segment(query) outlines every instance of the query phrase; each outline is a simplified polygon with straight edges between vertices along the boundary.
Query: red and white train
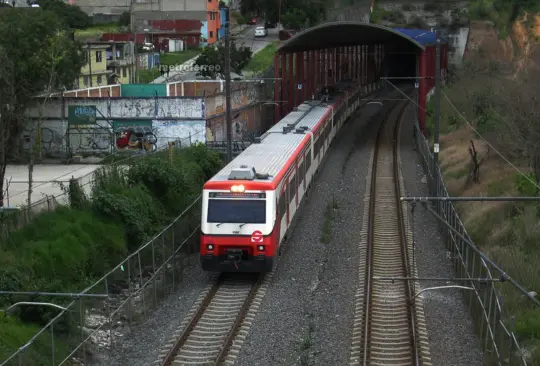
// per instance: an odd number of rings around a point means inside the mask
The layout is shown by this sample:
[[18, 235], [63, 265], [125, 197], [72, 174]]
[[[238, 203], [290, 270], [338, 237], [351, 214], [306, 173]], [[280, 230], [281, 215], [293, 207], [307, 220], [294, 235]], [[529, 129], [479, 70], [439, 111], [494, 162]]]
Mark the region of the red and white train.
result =
[[355, 84], [337, 86], [338, 91], [326, 104], [319, 101], [305, 102], [266, 132], [259, 141], [251, 145], [203, 186], [200, 257], [203, 270], [222, 272], [267, 272], [272, 270], [277, 251], [328, 149], [331, 142], [344, 123], [359, 106], [366, 94], [381, 88], [382, 82], [360, 87]]

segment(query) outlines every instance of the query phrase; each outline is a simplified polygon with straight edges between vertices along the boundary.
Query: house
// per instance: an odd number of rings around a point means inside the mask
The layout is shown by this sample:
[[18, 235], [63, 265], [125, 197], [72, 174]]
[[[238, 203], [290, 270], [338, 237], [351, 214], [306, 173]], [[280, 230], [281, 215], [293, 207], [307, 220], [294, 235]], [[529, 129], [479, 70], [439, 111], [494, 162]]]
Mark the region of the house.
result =
[[114, 84], [127, 84], [131, 82], [135, 63], [134, 56], [134, 44], [131, 42], [110, 42], [105, 42], [110, 46], [107, 50], [107, 68], [112, 71], [111, 77], [109, 80], [109, 85]]
[[218, 36], [221, 25], [221, 17], [219, 5], [219, 0], [205, 0], [207, 7], [207, 19], [205, 23], [201, 28], [201, 32], [203, 36], [207, 41], [208, 45], [214, 44], [218, 40]]
[[225, 27], [227, 23], [227, 14], [228, 8], [224, 7], [223, 7], [221, 8], [220, 9], [220, 26], [218, 34], [218, 38], [219, 40], [224, 39], [225, 35]]
[[86, 63], [81, 69], [80, 77], [78, 82], [79, 88], [92, 87], [104, 85], [108, 85], [108, 80], [113, 71], [107, 69], [107, 62], [106, 53], [108, 46], [107, 44], [99, 44], [87, 43], [83, 50], [85, 51]]
[[133, 46], [133, 42], [116, 42], [108, 41], [106, 42], [90, 42], [86, 44], [85, 51], [87, 63], [82, 67], [79, 79], [79, 88], [92, 87], [122, 83], [129, 83], [132, 77], [132, 73], [134, 68]]

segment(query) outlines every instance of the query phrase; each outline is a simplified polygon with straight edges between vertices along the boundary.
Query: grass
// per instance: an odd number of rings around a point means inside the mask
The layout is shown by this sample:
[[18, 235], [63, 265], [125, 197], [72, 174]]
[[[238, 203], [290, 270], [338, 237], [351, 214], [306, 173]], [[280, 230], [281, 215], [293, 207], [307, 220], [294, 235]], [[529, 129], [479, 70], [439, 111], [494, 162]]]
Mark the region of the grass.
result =
[[173, 52], [162, 54], [160, 57], [160, 63], [163, 65], [177, 65], [182, 64], [195, 57], [200, 54], [200, 50], [196, 49], [197, 50], [191, 50], [187, 50], [182, 52]]
[[325, 210], [323, 227], [322, 231], [321, 242], [325, 244], [329, 244], [331, 240], [332, 231], [333, 223], [335, 219], [336, 215], [335, 211], [339, 208], [336, 200], [333, 197], [332, 200], [328, 202]]
[[[0, 310], [0, 341], [0, 360], [3, 361], [10, 357], [14, 350], [24, 344], [36, 334], [40, 329], [39, 325], [25, 324], [15, 317], [10, 316], [4, 317], [4, 313]], [[51, 339], [49, 331], [44, 334], [40, 335], [27, 350], [24, 354], [24, 360], [21, 365], [43, 366], [50, 365], [51, 353]], [[63, 360], [69, 353], [68, 346], [60, 340], [55, 339], [55, 353], [56, 361]]]
[[[12, 291], [77, 292], [91, 284], [126, 257], [128, 252], [133, 252], [187, 207], [199, 193], [203, 183], [222, 167], [222, 163], [217, 154], [206, 149], [203, 144], [173, 152], [173, 159], [169, 162], [167, 152], [161, 152], [149, 157], [133, 159], [128, 170], [124, 171], [113, 165], [102, 167], [94, 173], [95, 180], [91, 199], [86, 198], [77, 184], [70, 184], [69, 196], [71, 207], [61, 206], [53, 211], [40, 214], [21, 230], [13, 232], [8, 240], [0, 243], [0, 290]], [[33, 306], [13, 313], [13, 318], [4, 318], [0, 312], [0, 356], [7, 357], [27, 341], [44, 325], [58, 313], [56, 309]], [[43, 341], [49, 349], [41, 348], [41, 340], [37, 340], [27, 353], [28, 358], [23, 365], [35, 365], [50, 364], [50, 350], [51, 338]], [[75, 324], [65, 317], [54, 326], [56, 351], [61, 355], [66, 345], [60, 340], [73, 334]], [[36, 301], [53, 302], [63, 306], [69, 299], [41, 297]], [[0, 298], [0, 308], [5, 308], [19, 299], [4, 296]], [[195, 217], [188, 217], [185, 222], [188, 226], [194, 224]], [[143, 264], [153, 257], [142, 256]], [[48, 332], [43, 338], [50, 337]]]
[[264, 71], [273, 64], [274, 56], [277, 50], [278, 41], [271, 43], [258, 52], [253, 56], [248, 64], [243, 71], [246, 71], [256, 73], [260, 73]]
[[306, 315], [306, 319], [308, 322], [308, 326], [303, 338], [299, 346], [300, 358], [300, 366], [308, 366], [310, 358], [310, 350], [312, 346], [313, 342], [313, 337], [315, 330], [314, 317], [311, 313]]
[[[540, 205], [532, 203], [484, 202], [463, 202], [455, 205], [462, 221], [476, 245], [506, 271], [522, 286], [529, 291], [540, 293], [540, 245], [540, 222], [539, 218]], [[446, 186], [455, 196], [516, 196], [527, 195], [519, 191], [516, 171], [492, 153], [487, 156], [480, 168], [480, 183], [465, 185], [470, 159], [468, 149], [469, 139], [473, 140], [480, 156], [483, 156], [486, 150], [484, 143], [476, 139], [474, 133], [463, 126], [456, 131], [441, 136], [442, 146], [440, 160]], [[534, 309], [515, 288], [507, 284], [501, 284], [499, 288], [504, 298], [504, 317], [516, 316], [516, 324], [515, 331], [521, 346], [527, 348], [536, 359], [530, 360], [529, 364], [540, 365], [540, 309]], [[518, 167], [523, 171], [527, 171], [527, 167]]]
[[157, 78], [161, 76], [158, 69], [149, 69], [151, 70], [145, 69], [139, 69], [138, 71], [139, 83], [144, 84], [146, 84], [150, 83]]
[[118, 32], [122, 29], [117, 24], [113, 23], [111, 24], [104, 24], [92, 26], [88, 28], [84, 29], [79, 29], [75, 31], [75, 38], [81, 40], [79, 39], [96, 38], [100, 38], [103, 33], [113, 33]]

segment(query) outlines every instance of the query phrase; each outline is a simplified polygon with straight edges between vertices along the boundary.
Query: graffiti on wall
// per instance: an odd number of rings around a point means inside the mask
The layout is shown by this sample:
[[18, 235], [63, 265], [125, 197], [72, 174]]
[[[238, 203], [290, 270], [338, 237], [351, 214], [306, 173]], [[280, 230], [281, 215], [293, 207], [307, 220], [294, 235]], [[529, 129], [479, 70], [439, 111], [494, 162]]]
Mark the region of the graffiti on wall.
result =
[[[260, 90], [260, 85], [249, 85], [248, 87], [244, 87], [238, 90], [234, 90], [231, 94], [231, 105], [233, 109], [237, 109], [246, 105], [255, 103], [259, 100]], [[217, 95], [206, 98], [206, 111], [208, 116], [217, 115], [221, 114], [225, 112], [225, 99], [223, 94], [217, 94]]]
[[21, 148], [25, 151], [30, 151], [33, 146], [39, 146], [43, 152], [57, 151], [61, 151], [63, 147], [64, 136], [60, 134], [56, 131], [50, 128], [42, 126], [38, 134], [37, 128], [27, 128], [23, 131], [22, 136]]
[[120, 122], [116, 121], [113, 125], [115, 146], [116, 150], [121, 151], [146, 151], [148, 152], [157, 150], [156, 142], [157, 144], [157, 138], [153, 130], [151, 121], [136, 121]]
[[89, 152], [93, 151], [97, 152], [101, 152], [110, 150], [112, 140], [111, 139], [111, 133], [109, 129], [98, 125], [90, 125], [86, 127], [79, 126], [81, 127], [70, 128], [68, 131], [69, 139], [69, 147], [74, 152]]
[[259, 90], [258, 85], [250, 85], [246, 88], [243, 88], [239, 90], [232, 93], [231, 97], [233, 108], [240, 106], [242, 106], [256, 102], [258, 100]]
[[[251, 108], [240, 111], [233, 112], [232, 116], [233, 138], [236, 141], [242, 141], [253, 134], [254, 130], [259, 129], [255, 122], [255, 118], [256, 112], [254, 108]], [[226, 123], [224, 117], [219, 117], [208, 121], [207, 129], [206, 131], [207, 141], [226, 141]]]
[[248, 112], [246, 111], [242, 111], [240, 112], [235, 114], [234, 113], [232, 117], [233, 133], [233, 138], [236, 140], [242, 140], [244, 136], [247, 132], [248, 126]]
[[168, 144], [168, 142], [179, 142], [184, 146], [188, 146], [195, 143], [206, 143], [206, 120], [201, 120], [199, 121], [153, 121], [153, 128], [157, 137], [157, 144], [158, 148], [165, 148]]

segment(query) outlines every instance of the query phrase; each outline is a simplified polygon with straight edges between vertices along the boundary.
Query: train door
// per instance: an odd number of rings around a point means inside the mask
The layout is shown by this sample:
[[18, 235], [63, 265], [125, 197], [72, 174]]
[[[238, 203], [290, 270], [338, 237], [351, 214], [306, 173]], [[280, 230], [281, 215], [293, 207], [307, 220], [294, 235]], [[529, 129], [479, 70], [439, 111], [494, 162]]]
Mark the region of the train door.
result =
[[306, 180], [307, 182], [306, 161], [307, 157], [306, 156], [306, 152], [305, 150], [302, 156], [301, 172], [300, 172], [303, 182], [303, 184], [304, 196], [307, 190], [307, 185]]
[[300, 180], [299, 169], [299, 165], [297, 164], [296, 174], [294, 175], [293, 179], [294, 181], [293, 182], [295, 190], [295, 206], [296, 210], [298, 208], [299, 198], [299, 186]]
[[290, 218], [291, 220], [290, 213], [290, 202], [291, 200], [289, 196], [291, 192], [290, 188], [290, 184], [287, 179], [284, 184], [285, 196], [286, 214], [287, 220], [286, 218], [287, 226], [288, 228], [290, 225]]

